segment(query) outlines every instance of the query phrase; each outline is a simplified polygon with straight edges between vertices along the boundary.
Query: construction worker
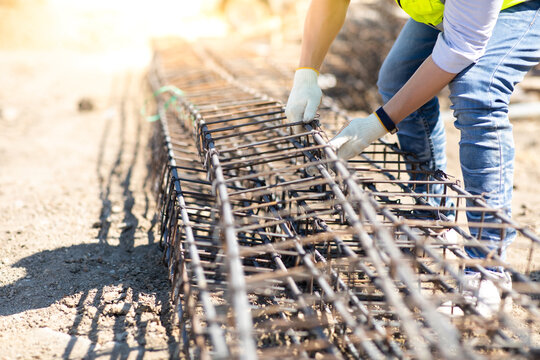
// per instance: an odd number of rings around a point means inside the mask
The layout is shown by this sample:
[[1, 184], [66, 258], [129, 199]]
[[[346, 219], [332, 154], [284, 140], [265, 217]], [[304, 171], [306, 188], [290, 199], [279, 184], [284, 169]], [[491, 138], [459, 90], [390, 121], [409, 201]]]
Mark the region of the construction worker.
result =
[[[428, 168], [446, 170], [444, 123], [440, 120], [437, 93], [448, 84], [456, 126], [461, 131], [460, 158], [465, 189], [475, 195], [482, 195], [489, 206], [502, 209], [510, 216], [513, 184], [514, 150], [512, 127], [508, 118], [508, 103], [515, 86], [540, 59], [540, 1], [492, 0], [396, 0], [410, 16], [380, 69], [378, 86], [384, 105], [367, 117], [352, 119], [330, 142], [340, 157], [347, 160], [359, 154], [371, 143], [387, 133], [396, 131], [403, 150], [415, 154]], [[299, 65], [286, 108], [288, 120], [310, 122], [314, 117], [323, 94], [317, 84], [318, 71], [331, 44], [343, 24], [348, 6], [349, 0], [312, 0], [306, 17]], [[466, 282], [477, 289], [478, 310], [488, 317], [500, 304], [499, 292], [491, 280], [509, 283], [509, 279], [501, 268], [493, 268], [493, 277], [486, 279], [472, 269], [466, 271]], [[480, 236], [489, 249], [498, 253], [504, 260], [506, 248], [516, 236], [515, 230], [509, 229], [503, 237], [500, 230], [484, 228]], [[471, 258], [485, 258], [487, 253], [475, 247], [465, 247]], [[481, 221], [479, 212], [467, 212], [468, 221]], [[498, 222], [493, 215], [486, 213], [483, 222]], [[471, 235], [478, 236], [478, 228], [470, 228]]]

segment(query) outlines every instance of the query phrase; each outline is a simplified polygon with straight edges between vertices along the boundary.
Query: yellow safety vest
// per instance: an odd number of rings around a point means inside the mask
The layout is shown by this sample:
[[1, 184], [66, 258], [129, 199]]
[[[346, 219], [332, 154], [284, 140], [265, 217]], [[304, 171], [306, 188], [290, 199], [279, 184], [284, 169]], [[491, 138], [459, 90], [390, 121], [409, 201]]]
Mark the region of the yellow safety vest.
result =
[[[444, 4], [444, 0], [396, 0], [397, 4], [414, 20], [435, 27], [442, 23], [443, 19]], [[504, 0], [501, 10], [505, 9], [523, 2], [526, 0]]]

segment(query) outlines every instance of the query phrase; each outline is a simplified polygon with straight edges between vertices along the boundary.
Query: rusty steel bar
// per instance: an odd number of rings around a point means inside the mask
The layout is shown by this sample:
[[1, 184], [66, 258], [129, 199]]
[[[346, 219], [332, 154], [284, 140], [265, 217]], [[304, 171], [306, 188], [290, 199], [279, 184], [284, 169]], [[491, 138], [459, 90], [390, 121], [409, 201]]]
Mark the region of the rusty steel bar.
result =
[[[176, 199], [162, 201], [162, 232], [169, 238], [178, 232], [185, 239], [185, 215], [200, 222], [191, 227], [206, 229], [204, 237], [169, 243], [170, 251], [184, 251], [182, 247], [200, 253], [206, 260], [209, 251], [214, 252], [214, 262], [204, 262], [199, 266], [192, 253], [183, 263], [169, 256], [169, 265], [172, 269], [180, 263], [194, 279], [173, 277], [173, 288], [183, 293], [179, 300], [189, 304], [191, 292], [198, 291], [201, 275], [210, 276], [209, 283], [203, 290], [216, 299], [229, 299], [214, 316], [208, 304], [202, 304], [197, 329], [189, 335], [202, 353], [218, 356], [216, 325], [220, 326], [226, 341], [218, 346], [227, 350], [232, 358], [314, 357], [321, 358], [423, 358], [470, 359], [503, 355], [529, 359], [540, 352], [538, 335], [533, 322], [540, 320], [537, 297], [540, 292], [539, 285], [529, 278], [540, 243], [535, 234], [461, 188], [457, 182], [445, 174], [424, 168], [418, 160], [400, 151], [396, 145], [381, 140], [348, 164], [340, 160], [328, 145], [324, 130], [313, 124], [305, 125], [301, 133], [290, 134], [292, 124], [286, 123], [280, 102], [264, 94], [269, 88], [271, 94], [286, 93], [286, 73], [232, 45], [214, 52], [182, 42], [158, 50], [154, 70], [160, 85], [173, 85], [184, 91], [184, 96], [175, 99], [165, 94], [160, 96], [161, 104], [175, 100], [175, 105], [160, 111], [162, 120], [177, 127], [171, 133], [171, 159], [177, 159], [192, 145], [202, 161], [199, 170], [190, 172], [191, 167], [178, 161], [177, 178], [184, 194], [194, 200], [182, 207]], [[489, 251], [479, 239], [470, 234], [468, 226], [500, 229], [502, 235], [510, 226], [529, 240], [527, 274], [514, 269], [494, 251], [487, 259], [469, 259], [462, 246], [470, 246]], [[463, 297], [464, 269], [473, 266], [500, 289], [505, 304], [512, 298], [515, 314], [509, 314], [502, 305], [494, 317], [485, 318]], [[323, 125], [337, 126], [345, 113], [326, 99], [320, 115]], [[465, 211], [495, 214], [499, 223], [466, 223], [457, 219]], [[505, 288], [487, 269], [501, 264], [514, 278], [514, 288]], [[463, 312], [462, 318], [439, 313], [439, 306], [448, 302]], [[215, 193], [217, 202], [202, 207], [195, 199], [210, 199]], [[430, 206], [428, 198], [440, 198], [441, 206]], [[415, 174], [425, 174], [428, 180], [409, 178]], [[259, 71], [246, 71], [246, 64], [254, 64]], [[432, 191], [434, 185], [443, 186], [443, 194]], [[420, 185], [428, 187], [425, 193], [416, 192]], [[444, 215], [450, 211], [457, 213], [455, 219]], [[192, 284], [192, 289], [181, 287], [184, 282]], [[178, 209], [185, 209], [184, 219]]]
[[[196, 208], [192, 207], [188, 209], [182, 190], [182, 182], [178, 174], [178, 170], [174, 159], [170, 158], [171, 174], [177, 196], [177, 203], [183, 223], [183, 229], [185, 240], [190, 256], [190, 265], [193, 269], [193, 274], [196, 280], [199, 293], [200, 300], [204, 310], [205, 317], [214, 349], [213, 358], [222, 359], [228, 358], [229, 354], [223, 331], [216, 320], [217, 314], [207, 290], [207, 282], [204, 274], [204, 270], [200, 263], [199, 250], [195, 242], [196, 241], [191, 226], [189, 211], [208, 211], [204, 208]], [[159, 107], [159, 113], [162, 124], [166, 124], [166, 115], [163, 107]], [[167, 135], [167, 129], [164, 125], [163, 132]]]

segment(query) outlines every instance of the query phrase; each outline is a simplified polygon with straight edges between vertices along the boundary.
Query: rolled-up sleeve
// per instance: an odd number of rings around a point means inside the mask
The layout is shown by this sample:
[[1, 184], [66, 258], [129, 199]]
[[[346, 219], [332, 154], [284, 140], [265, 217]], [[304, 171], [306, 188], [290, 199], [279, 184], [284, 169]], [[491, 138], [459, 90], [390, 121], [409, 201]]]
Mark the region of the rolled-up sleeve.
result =
[[502, 5], [503, 0], [446, 0], [445, 5], [443, 25], [444, 31], [440, 33], [437, 40], [432, 53], [433, 60], [442, 70], [452, 73], [458, 73], [466, 67], [475, 62], [484, 54], [488, 42], [490, 38]]

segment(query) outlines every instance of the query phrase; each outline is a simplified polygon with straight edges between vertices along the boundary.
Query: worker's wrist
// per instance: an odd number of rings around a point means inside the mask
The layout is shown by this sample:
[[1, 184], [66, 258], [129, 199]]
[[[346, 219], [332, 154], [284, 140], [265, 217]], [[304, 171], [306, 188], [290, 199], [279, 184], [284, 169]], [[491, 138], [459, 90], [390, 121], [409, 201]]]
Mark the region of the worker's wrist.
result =
[[380, 122], [381, 124], [388, 132], [393, 134], [397, 132], [397, 128], [394, 122], [382, 107], [379, 107], [374, 113], [374, 114]]
[[310, 68], [300, 68], [296, 70], [294, 77], [294, 85], [297, 86], [305, 86], [309, 87], [318, 86], [318, 76], [315, 70], [314, 70]]
[[317, 76], [319, 75], [319, 71], [316, 68], [307, 66], [301, 66], [297, 68], [296, 71], [301, 70], [311, 70], [315, 72]]

